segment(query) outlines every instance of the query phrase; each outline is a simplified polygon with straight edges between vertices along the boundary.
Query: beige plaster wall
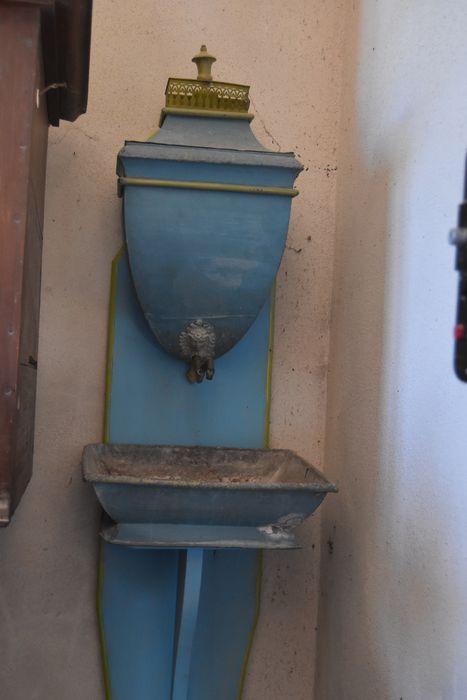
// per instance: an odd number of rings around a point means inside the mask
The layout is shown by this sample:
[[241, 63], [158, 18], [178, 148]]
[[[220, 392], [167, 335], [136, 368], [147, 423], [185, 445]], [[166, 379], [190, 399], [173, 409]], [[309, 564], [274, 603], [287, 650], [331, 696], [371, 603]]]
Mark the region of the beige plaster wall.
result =
[[[294, 201], [288, 244], [279, 277], [273, 382], [272, 445], [290, 447], [322, 466], [333, 241], [343, 2], [314, 0], [280, 1], [139, 0], [135, 2], [96, 0], [94, 15], [89, 106], [87, 115], [50, 133], [44, 251], [35, 470], [32, 482], [9, 530], [0, 533], [0, 648], [7, 661], [0, 666], [2, 700], [102, 700], [103, 694], [95, 615], [95, 594], [98, 512], [92, 492], [81, 483], [79, 461], [83, 445], [101, 438], [108, 293], [111, 258], [121, 244], [120, 203], [116, 196], [115, 157], [125, 138], [144, 139], [156, 126], [168, 75], [193, 76], [191, 57], [203, 41], [216, 56], [215, 77], [251, 84], [254, 132], [272, 149], [295, 150], [306, 167], [299, 181], [300, 197]], [[266, 555], [262, 610], [248, 675], [245, 700], [310, 700], [313, 687], [319, 552], [318, 522], [306, 527], [303, 551]]]

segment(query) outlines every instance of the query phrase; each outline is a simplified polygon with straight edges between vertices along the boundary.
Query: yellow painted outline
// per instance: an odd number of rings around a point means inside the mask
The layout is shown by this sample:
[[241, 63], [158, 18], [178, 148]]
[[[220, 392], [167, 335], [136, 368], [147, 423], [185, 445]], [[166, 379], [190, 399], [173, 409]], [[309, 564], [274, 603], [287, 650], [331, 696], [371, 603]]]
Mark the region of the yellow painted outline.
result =
[[156, 128], [154, 132], [153, 132], [148, 136], [147, 141], [150, 141], [159, 133], [160, 129], [161, 128]]
[[204, 191], [217, 191], [252, 194], [294, 197], [298, 195], [299, 191], [294, 188], [279, 187], [273, 186], [247, 185], [213, 182], [191, 181], [157, 179], [147, 178], [140, 178], [121, 176], [118, 180], [119, 192], [123, 186], [135, 186], [186, 189], [190, 189]]
[[117, 282], [118, 264], [124, 252], [124, 246], [122, 246], [112, 261], [108, 322], [107, 337], [106, 363], [105, 386], [104, 413], [103, 440], [106, 444], [109, 440], [110, 408], [113, 361], [113, 356], [115, 337], [116, 294]]
[[241, 700], [244, 690], [249, 663], [255, 635], [259, 620], [261, 608], [261, 596], [263, 572], [263, 551], [259, 550], [257, 557], [256, 592], [256, 604], [255, 615], [252, 626], [242, 667], [239, 688], [237, 696], [237, 700]]
[[274, 283], [271, 294], [271, 304], [269, 316], [268, 358], [266, 382], [266, 394], [265, 417], [263, 440], [263, 444], [265, 448], [269, 447], [270, 427], [271, 398], [272, 392], [272, 373], [273, 353], [274, 333], [275, 327], [276, 283]]
[[[106, 444], [109, 440], [110, 407], [112, 379], [113, 356], [115, 337], [116, 298], [117, 284], [118, 264], [124, 252], [124, 246], [122, 246], [112, 261], [108, 319], [106, 361], [105, 386], [104, 413], [103, 440]], [[102, 601], [105, 577], [104, 556], [104, 549], [102, 540], [100, 540], [99, 545], [96, 603], [99, 639], [101, 652], [105, 700], [112, 700], [109, 663], [106, 648], [103, 616]]]
[[[266, 449], [269, 445], [272, 380], [273, 344], [274, 339], [275, 315], [276, 284], [274, 283], [271, 295], [271, 303], [269, 319], [268, 356], [266, 383], [266, 399], [263, 440], [263, 444]], [[256, 610], [243, 662], [237, 700], [241, 700], [244, 690], [249, 663], [261, 610], [261, 596], [263, 573], [263, 552], [261, 549], [258, 554], [257, 564], [256, 587]]]
[[98, 572], [97, 589], [97, 597], [96, 604], [98, 620], [98, 629], [103, 671], [103, 680], [104, 684], [105, 700], [112, 700], [109, 663], [106, 648], [104, 628], [102, 603], [105, 574], [103, 541], [99, 538]]

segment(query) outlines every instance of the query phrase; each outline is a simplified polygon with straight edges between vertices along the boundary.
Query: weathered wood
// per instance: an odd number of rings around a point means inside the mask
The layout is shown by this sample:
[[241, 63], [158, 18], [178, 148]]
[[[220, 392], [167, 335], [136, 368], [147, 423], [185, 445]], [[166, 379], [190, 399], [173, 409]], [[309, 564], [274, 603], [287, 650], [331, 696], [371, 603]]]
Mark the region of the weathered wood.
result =
[[[7, 525], [30, 478], [32, 469], [37, 363], [42, 237], [48, 123], [58, 125], [60, 118], [73, 120], [86, 110], [88, 78], [92, 0], [61, 0], [0, 0], [0, 338], [0, 525]], [[63, 83], [67, 86], [50, 90], [39, 96], [39, 91], [52, 83]]]
[[56, 0], [0, 0], [0, 5], [2, 1], [7, 4], [18, 5], [22, 5], [22, 6], [26, 5], [33, 6], [35, 5], [40, 6], [54, 5]]
[[30, 477], [32, 466], [41, 258], [47, 134], [47, 120], [44, 100], [36, 107], [36, 93], [41, 87], [40, 12], [38, 7], [6, 3], [0, 3], [0, 103], [2, 107], [0, 114], [0, 186], [2, 194], [0, 201], [0, 524], [7, 525]]
[[44, 213], [44, 196], [48, 125], [45, 104], [35, 111], [32, 131], [31, 158], [29, 172], [28, 203], [25, 249], [24, 254], [20, 345], [19, 350], [18, 383], [19, 408], [16, 432], [16, 476], [13, 482], [13, 504], [17, 503], [27, 484], [32, 470], [34, 437], [34, 426], [36, 391], [37, 359], [39, 323], [43, 221]]
[[44, 81], [46, 86], [61, 85], [47, 91], [45, 98], [47, 104], [49, 123], [58, 127], [60, 119], [74, 121], [78, 116], [86, 111], [87, 102], [92, 11], [92, 0], [0, 0], [0, 5], [4, 4], [14, 8], [37, 7], [41, 13], [42, 56], [44, 71]]

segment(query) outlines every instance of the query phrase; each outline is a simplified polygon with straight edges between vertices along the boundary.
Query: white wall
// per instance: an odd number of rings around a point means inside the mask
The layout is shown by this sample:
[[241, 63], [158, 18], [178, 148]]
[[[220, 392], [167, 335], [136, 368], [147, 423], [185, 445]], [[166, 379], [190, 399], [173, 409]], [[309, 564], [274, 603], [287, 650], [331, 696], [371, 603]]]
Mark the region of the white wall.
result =
[[[296, 150], [307, 169], [297, 183], [302, 194], [294, 200], [289, 242], [279, 279], [273, 384], [272, 445], [294, 448], [320, 466], [323, 457], [328, 327], [331, 294], [337, 145], [344, 1], [300, 0], [285, 5], [281, 0], [137, 0], [100, 0], [94, 3], [89, 105], [87, 115], [50, 133], [46, 202], [35, 462], [34, 476], [10, 527], [0, 535], [0, 699], [8, 700], [102, 700], [103, 694], [95, 618], [98, 512], [92, 491], [81, 483], [79, 461], [83, 445], [101, 439], [108, 295], [111, 259], [121, 244], [120, 203], [116, 195], [115, 160], [125, 139], [145, 139], [157, 124], [168, 76], [195, 76], [191, 58], [203, 42], [219, 59], [214, 65], [214, 77], [251, 84], [253, 130], [271, 149]], [[304, 552], [266, 554], [261, 617], [248, 675], [245, 700], [309, 700], [313, 690], [319, 559], [319, 528], [311, 523], [306, 532]]]
[[319, 675], [316, 700], [465, 700], [467, 692], [467, 387], [455, 379], [451, 366], [456, 275], [453, 271], [454, 251], [447, 244], [447, 229], [456, 222], [456, 208], [461, 196], [464, 152], [467, 145], [467, 8], [464, 0], [364, 0], [350, 4], [348, 11], [338, 181], [336, 259], [331, 339], [326, 447], [327, 474], [339, 482], [340, 494], [323, 507], [323, 573], [319, 631]]

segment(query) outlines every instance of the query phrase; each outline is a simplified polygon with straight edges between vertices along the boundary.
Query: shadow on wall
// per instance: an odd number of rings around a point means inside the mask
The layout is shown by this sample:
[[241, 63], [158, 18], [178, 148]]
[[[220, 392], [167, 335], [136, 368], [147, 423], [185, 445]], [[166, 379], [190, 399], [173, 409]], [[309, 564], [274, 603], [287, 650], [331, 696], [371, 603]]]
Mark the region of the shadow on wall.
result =
[[[365, 120], [364, 109], [382, 113], [392, 105], [376, 104], [383, 90], [373, 88], [383, 78], [388, 61], [373, 59], [374, 49], [384, 43], [395, 28], [396, 13], [373, 14], [357, 2], [348, 12], [340, 138], [334, 285], [326, 441], [326, 476], [339, 484], [340, 494], [324, 504], [322, 514], [322, 556], [316, 694], [316, 700], [451, 700], [465, 696], [454, 673], [448, 678], [446, 658], [456, 659], [465, 653], [465, 645], [459, 650], [461, 630], [456, 631], [456, 620], [452, 618], [452, 633], [443, 631], [442, 656], [439, 660], [439, 630], [453, 614], [447, 600], [463, 599], [454, 577], [447, 579], [443, 571], [443, 530], [447, 529], [441, 512], [413, 511], [412, 489], [421, 504], [433, 504], [436, 493], [421, 477], [405, 473], [406, 465], [399, 465], [399, 440], [417, 438], [413, 448], [429, 458], [431, 441], [434, 450], [436, 438], [425, 433], [429, 420], [410, 415], [410, 434], [405, 435], [404, 416], [397, 394], [406, 377], [400, 374], [404, 347], [397, 321], [404, 320], [403, 308], [410, 275], [408, 247], [418, 245], [399, 234], [402, 222], [411, 216], [405, 209], [411, 195], [409, 165], [412, 169], [423, 138], [417, 122], [421, 107], [411, 108], [410, 100], [379, 127], [377, 116]], [[372, 36], [375, 46], [368, 46], [368, 37]], [[373, 130], [363, 132], [362, 124]]]
[[[369, 678], [369, 668], [378, 666], [378, 651], [371, 642], [371, 618], [366, 607], [368, 553], [373, 547], [375, 519], [362, 521], [357, 515], [360, 508], [368, 514], [374, 506], [377, 488], [381, 391], [382, 362], [383, 351], [387, 222], [387, 207], [385, 181], [389, 175], [387, 163], [379, 165], [380, 173], [371, 172], [360, 152], [358, 140], [358, 120], [355, 101], [359, 53], [360, 9], [349, 5], [347, 27], [339, 151], [334, 281], [328, 385], [328, 406], [325, 461], [327, 476], [339, 483], [339, 493], [333, 502], [324, 504], [322, 514], [321, 596], [319, 605], [317, 677], [315, 697], [321, 700], [352, 699], [360, 690], [362, 700], [370, 697], [364, 674], [351, 667], [355, 657], [360, 658]], [[346, 621], [347, 605], [352, 605], [360, 622], [358, 628], [349, 630]], [[357, 188], [366, 192], [366, 208], [362, 207], [352, 191]], [[369, 472], [358, 465], [362, 452], [366, 455], [367, 463], [373, 467]], [[371, 334], [371, 347], [360, 342]], [[355, 684], [355, 674], [361, 678]], [[334, 611], [328, 616], [330, 606]]]

